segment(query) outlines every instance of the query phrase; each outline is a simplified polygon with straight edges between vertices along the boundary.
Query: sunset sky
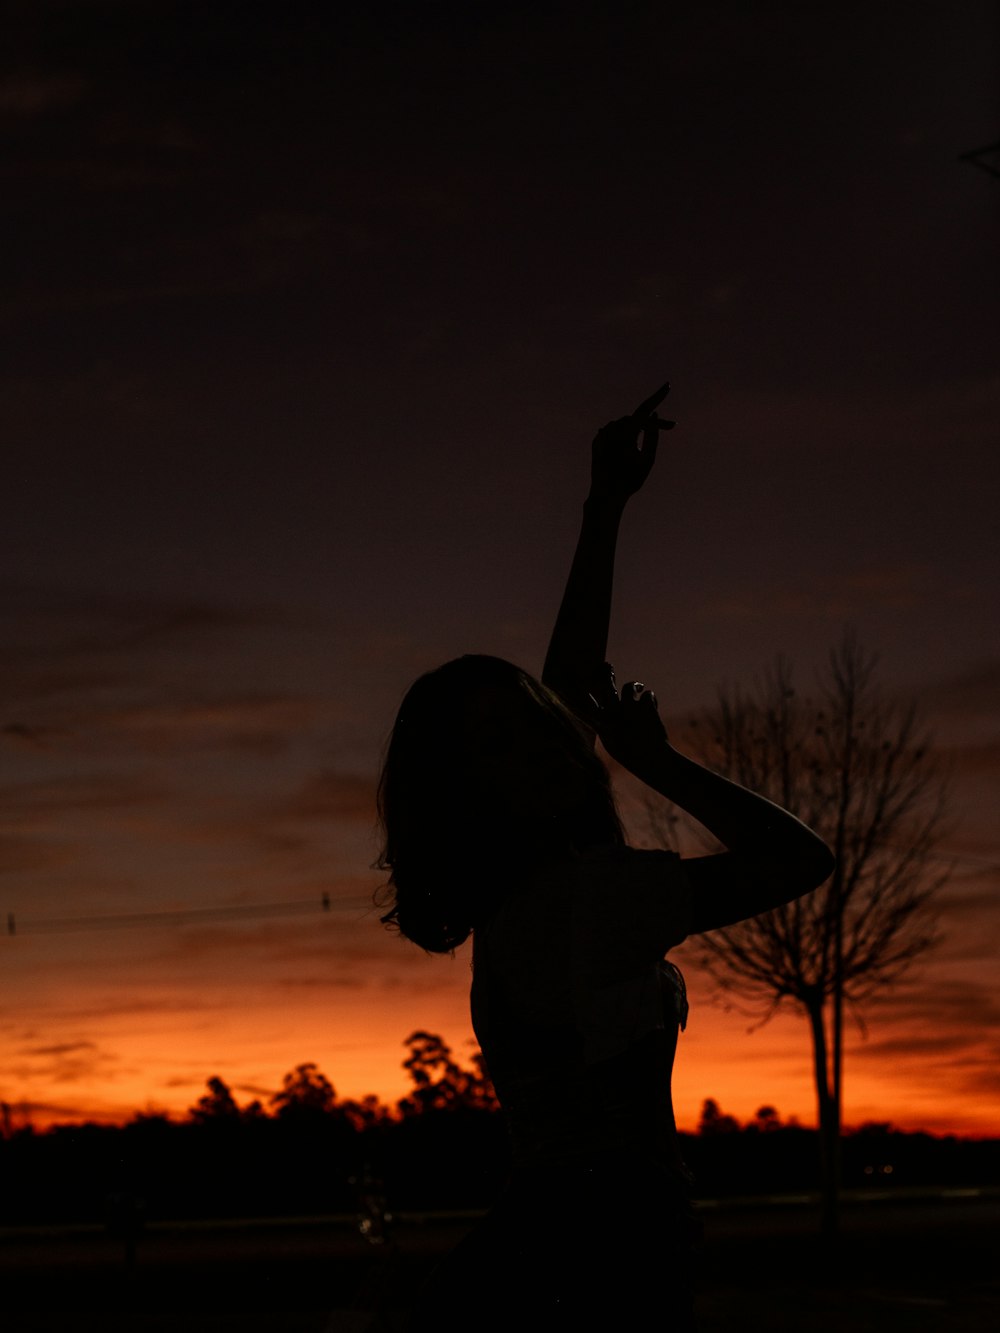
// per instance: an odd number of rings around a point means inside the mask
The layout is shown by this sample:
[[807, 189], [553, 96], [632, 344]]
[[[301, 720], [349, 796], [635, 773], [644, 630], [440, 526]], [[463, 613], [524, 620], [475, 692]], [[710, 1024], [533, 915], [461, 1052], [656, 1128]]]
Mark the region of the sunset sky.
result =
[[[426, 1027], [469, 1055], [469, 954], [432, 959], [378, 926], [373, 792], [380, 753], [401, 695], [416, 674], [464, 651], [494, 652], [538, 672], [575, 539], [594, 430], [670, 378], [673, 431], [623, 528], [610, 651], [622, 677], [647, 680], [677, 727], [725, 681], [748, 682], [782, 651], [805, 689], [848, 623], [879, 658], [882, 683], [918, 701], [954, 771], [953, 878], [940, 897], [942, 944], [848, 1031], [845, 1120], [981, 1134], [1000, 1128], [1000, 627], [998, 623], [997, 452], [1000, 409], [1000, 178], [959, 156], [1000, 140], [1000, 22], [992, 3], [569, 3], [19, 0], [0, 57], [4, 520], [0, 528], [0, 925], [13, 913], [16, 933], [0, 935], [0, 1099], [38, 1122], [189, 1108], [216, 1074], [244, 1101], [272, 1094], [295, 1063], [317, 1061], [342, 1096], [403, 1093], [403, 1038]], [[793, 1012], [759, 1028], [715, 1002], [686, 945], [679, 951], [693, 1003], [675, 1074], [679, 1122], [690, 1129], [706, 1095], [743, 1119], [763, 1103], [813, 1121], [807, 1027]], [[94, 917], [209, 908], [232, 913], [100, 926]]]

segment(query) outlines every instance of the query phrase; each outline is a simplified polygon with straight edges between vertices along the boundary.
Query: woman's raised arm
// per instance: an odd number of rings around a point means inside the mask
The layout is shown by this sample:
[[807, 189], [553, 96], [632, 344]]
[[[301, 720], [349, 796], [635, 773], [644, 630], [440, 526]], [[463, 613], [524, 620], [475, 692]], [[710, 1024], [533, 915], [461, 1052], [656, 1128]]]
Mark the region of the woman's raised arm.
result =
[[670, 391], [666, 383], [628, 416], [615, 420], [599, 430], [592, 447], [591, 488], [585, 503], [580, 535], [543, 668], [542, 681], [556, 692], [580, 719], [596, 730], [597, 720], [591, 699], [594, 683], [606, 657], [616, 545], [619, 525], [628, 498], [641, 488], [654, 463], [659, 429], [670, 429], [675, 423], [657, 418], [656, 410]]
[[658, 711], [655, 695], [638, 682], [631, 682], [618, 692], [611, 667], [607, 664], [594, 692], [600, 738], [607, 751], [630, 772], [698, 820], [727, 848], [727, 852], [684, 860], [684, 867], [694, 892], [691, 934], [724, 927], [782, 905], [818, 887], [834, 872], [834, 857], [824, 841], [788, 811], [677, 752], [670, 744]]

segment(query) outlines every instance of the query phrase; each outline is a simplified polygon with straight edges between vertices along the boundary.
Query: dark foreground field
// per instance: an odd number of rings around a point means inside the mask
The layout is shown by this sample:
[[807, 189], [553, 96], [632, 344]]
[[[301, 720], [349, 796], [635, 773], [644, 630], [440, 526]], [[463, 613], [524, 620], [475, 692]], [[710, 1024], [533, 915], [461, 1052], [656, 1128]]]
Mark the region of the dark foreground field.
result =
[[[7, 1333], [310, 1333], [395, 1333], [410, 1290], [471, 1224], [465, 1219], [407, 1219], [397, 1224], [390, 1245], [370, 1246], [348, 1222], [335, 1220], [149, 1227], [139, 1239], [132, 1265], [126, 1265], [124, 1246], [98, 1230], [17, 1231], [0, 1235], [0, 1324]], [[1000, 1198], [995, 1194], [958, 1193], [940, 1198], [875, 1198], [847, 1205], [835, 1262], [824, 1259], [817, 1242], [816, 1208], [804, 1203], [727, 1205], [702, 1209], [706, 1230], [700, 1304], [701, 1333], [897, 1333], [985, 1333], [1000, 1328]]]

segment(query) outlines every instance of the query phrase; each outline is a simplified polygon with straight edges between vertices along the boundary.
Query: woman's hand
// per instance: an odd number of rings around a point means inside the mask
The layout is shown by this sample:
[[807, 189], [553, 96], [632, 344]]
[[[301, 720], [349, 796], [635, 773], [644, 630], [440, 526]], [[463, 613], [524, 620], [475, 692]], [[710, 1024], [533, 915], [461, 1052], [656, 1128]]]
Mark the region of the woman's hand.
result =
[[[641, 488], [654, 463], [660, 429], [672, 429], [675, 423], [663, 420], [656, 415], [656, 410], [669, 393], [669, 384], [664, 384], [659, 390], [642, 402], [632, 415], [610, 422], [599, 430], [592, 444], [592, 474], [591, 497], [596, 499], [624, 501]], [[639, 447], [640, 431], [642, 439]]]
[[608, 753], [621, 765], [640, 778], [653, 765], [662, 765], [666, 756], [672, 753], [665, 727], [659, 715], [656, 696], [639, 681], [628, 682], [619, 693], [612, 665], [606, 662], [601, 676], [590, 696], [592, 711], [589, 719]]

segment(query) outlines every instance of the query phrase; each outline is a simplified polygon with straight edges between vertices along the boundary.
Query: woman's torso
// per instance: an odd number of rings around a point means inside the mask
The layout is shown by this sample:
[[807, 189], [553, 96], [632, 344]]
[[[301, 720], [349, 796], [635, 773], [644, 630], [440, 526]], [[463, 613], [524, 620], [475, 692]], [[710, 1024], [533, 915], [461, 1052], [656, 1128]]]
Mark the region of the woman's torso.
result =
[[511, 890], [489, 921], [475, 932], [472, 1022], [508, 1124], [515, 1173], [563, 1172], [598, 1167], [613, 1174], [654, 1172], [680, 1184], [685, 1174], [678, 1148], [669, 1084], [679, 1028], [687, 1017], [682, 975], [661, 954], [686, 934], [687, 891], [679, 860], [667, 853], [646, 853], [621, 848], [541, 865]]

